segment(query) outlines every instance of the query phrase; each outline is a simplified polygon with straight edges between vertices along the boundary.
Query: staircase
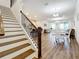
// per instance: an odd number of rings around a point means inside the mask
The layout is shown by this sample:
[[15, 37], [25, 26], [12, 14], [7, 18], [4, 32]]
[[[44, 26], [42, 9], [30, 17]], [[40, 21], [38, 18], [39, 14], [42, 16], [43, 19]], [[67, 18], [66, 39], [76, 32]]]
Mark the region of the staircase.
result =
[[0, 36], [0, 59], [35, 59], [35, 52], [32, 48], [32, 46], [27, 38], [26, 38], [24, 33], [18, 22], [16, 20], [10, 9], [2, 6], [0, 6], [1, 12], [3, 17], [2, 21], [3, 20], [5, 35], [4, 36]]
[[33, 59], [39, 59], [35, 57], [34, 57]]

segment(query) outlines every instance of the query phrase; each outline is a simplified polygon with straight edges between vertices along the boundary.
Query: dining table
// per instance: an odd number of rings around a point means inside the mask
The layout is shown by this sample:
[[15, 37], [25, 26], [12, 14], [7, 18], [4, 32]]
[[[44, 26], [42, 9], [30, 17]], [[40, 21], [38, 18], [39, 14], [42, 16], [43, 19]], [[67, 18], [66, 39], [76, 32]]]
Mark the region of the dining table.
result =
[[66, 36], [67, 32], [66, 31], [62, 32], [50, 32], [49, 38], [50, 36], [51, 41], [53, 41], [53, 45], [55, 46], [59, 45], [63, 43], [64, 48], [69, 48], [69, 39], [67, 34]]

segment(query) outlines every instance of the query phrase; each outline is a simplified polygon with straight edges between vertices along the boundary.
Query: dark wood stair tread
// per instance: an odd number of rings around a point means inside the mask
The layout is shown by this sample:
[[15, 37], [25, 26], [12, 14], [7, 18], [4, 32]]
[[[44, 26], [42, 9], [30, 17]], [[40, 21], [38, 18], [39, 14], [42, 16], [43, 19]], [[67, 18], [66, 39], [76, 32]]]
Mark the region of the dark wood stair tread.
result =
[[35, 57], [33, 58], [31, 59], [39, 59]]
[[24, 44], [14, 48], [1, 52], [0, 53], [0, 58], [12, 53], [17, 51], [23, 48], [30, 46], [30, 45], [31, 44], [28, 43]]
[[24, 38], [21, 38], [23, 39], [20, 39], [8, 42], [2, 43], [0, 43], [0, 47], [11, 44], [19, 42], [26, 40], [28, 39]]
[[29, 49], [29, 50], [13, 58], [11, 59], [24, 59], [33, 53], [35, 51], [33, 49]]

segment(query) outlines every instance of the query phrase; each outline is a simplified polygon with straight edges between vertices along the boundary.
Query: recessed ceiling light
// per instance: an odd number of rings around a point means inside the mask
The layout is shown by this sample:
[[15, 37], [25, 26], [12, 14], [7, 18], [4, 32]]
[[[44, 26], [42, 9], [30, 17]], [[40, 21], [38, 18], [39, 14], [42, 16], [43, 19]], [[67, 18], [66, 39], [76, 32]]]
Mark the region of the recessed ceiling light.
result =
[[59, 15], [60, 14], [56, 13], [52, 15], [55, 17], [59, 17]]
[[52, 18], [52, 20], [61, 20], [66, 19], [68, 18], [62, 17], [58, 17], [56, 18]]
[[26, 15], [29, 15], [29, 13], [26, 13]]
[[33, 16], [36, 17], [38, 16]]

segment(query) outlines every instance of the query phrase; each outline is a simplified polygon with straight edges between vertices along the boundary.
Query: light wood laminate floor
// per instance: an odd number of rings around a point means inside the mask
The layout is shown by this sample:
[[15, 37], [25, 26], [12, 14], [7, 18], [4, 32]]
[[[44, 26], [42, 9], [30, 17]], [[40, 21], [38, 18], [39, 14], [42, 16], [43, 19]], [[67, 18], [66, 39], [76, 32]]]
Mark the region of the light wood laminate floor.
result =
[[70, 45], [69, 48], [64, 48], [63, 45], [60, 45], [53, 47], [52, 43], [53, 44], [51, 39], [49, 39], [48, 34], [43, 34], [42, 37], [43, 35], [42, 40], [42, 58], [40, 59], [79, 59], [79, 47], [76, 41], [76, 39], [71, 39]]

